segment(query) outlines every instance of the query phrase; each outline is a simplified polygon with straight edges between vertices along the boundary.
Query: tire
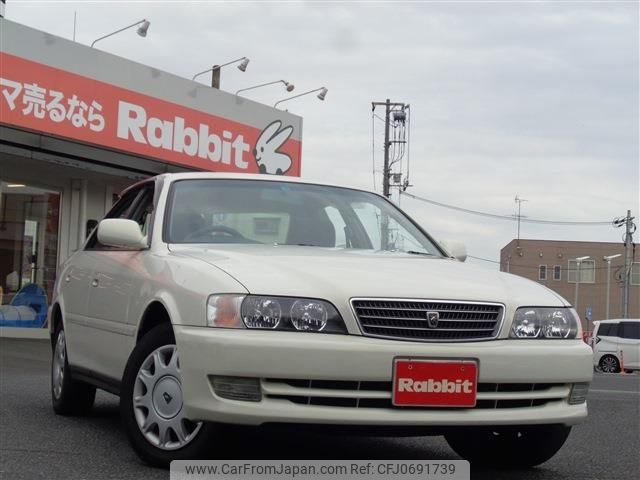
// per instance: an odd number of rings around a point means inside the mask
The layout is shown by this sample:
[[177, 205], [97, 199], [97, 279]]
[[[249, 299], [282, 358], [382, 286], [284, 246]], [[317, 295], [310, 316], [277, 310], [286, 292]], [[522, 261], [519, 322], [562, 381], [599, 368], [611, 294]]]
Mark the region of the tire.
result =
[[51, 367], [51, 387], [52, 405], [55, 413], [62, 415], [83, 415], [88, 413], [91, 409], [94, 403], [96, 392], [95, 387], [80, 381], [74, 380], [68, 362], [66, 351], [66, 339], [64, 330], [60, 324], [55, 331]]
[[599, 364], [600, 370], [605, 373], [620, 373], [620, 363], [618, 359], [613, 355], [605, 355], [600, 359]]
[[473, 465], [498, 468], [528, 468], [541, 464], [553, 457], [562, 447], [569, 435], [571, 428], [563, 425], [529, 425], [531, 426], [492, 428], [481, 428], [453, 433], [445, 435], [447, 442], [454, 451]]
[[219, 436], [219, 426], [215, 424], [193, 422], [183, 417], [181, 380], [175, 339], [170, 325], [161, 325], [154, 328], [143, 337], [133, 351], [127, 363], [122, 381], [120, 399], [121, 414], [128, 438], [133, 448], [141, 459], [152, 465], [167, 468], [172, 460], [204, 459], [208, 458]]

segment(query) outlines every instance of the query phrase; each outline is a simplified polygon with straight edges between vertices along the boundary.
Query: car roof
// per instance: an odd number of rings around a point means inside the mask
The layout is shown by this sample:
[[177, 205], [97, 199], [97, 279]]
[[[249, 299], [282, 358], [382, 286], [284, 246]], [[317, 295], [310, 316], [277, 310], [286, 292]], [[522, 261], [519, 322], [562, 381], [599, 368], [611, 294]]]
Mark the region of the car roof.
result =
[[373, 194], [383, 198], [385, 198], [377, 192], [365, 188], [336, 183], [330, 183], [303, 179], [299, 177], [295, 177], [280, 175], [218, 172], [183, 172], [181, 173], [165, 173], [139, 181], [127, 187], [120, 192], [120, 196], [142, 184], [161, 181], [169, 182], [170, 183], [181, 180], [205, 180], [210, 179], [253, 180], [262, 181], [283, 182], [312, 185], [342, 188], [364, 192]]
[[640, 322], [640, 319], [639, 319], [620, 318], [622, 319], [615, 319], [603, 320], [595, 322], [593, 322], [598, 324], [605, 323], [603, 324], [611, 323], [618, 323], [622, 321], [627, 322]]
[[331, 183], [309, 180], [298, 177], [279, 175], [256, 174], [244, 173], [212, 172], [183, 172], [181, 173], [167, 173], [161, 175], [164, 179], [171, 182], [179, 180], [190, 179], [230, 179], [268, 181], [273, 181], [330, 186], [349, 188], [368, 191], [362, 188], [352, 187], [343, 184]]

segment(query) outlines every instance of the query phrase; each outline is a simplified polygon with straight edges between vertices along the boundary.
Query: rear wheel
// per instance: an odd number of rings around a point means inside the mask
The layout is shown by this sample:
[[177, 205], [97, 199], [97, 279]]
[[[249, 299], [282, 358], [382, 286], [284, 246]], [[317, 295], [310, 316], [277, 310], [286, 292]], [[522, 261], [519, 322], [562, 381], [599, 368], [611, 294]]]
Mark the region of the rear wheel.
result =
[[141, 458], [151, 464], [166, 467], [174, 460], [206, 458], [215, 445], [218, 428], [215, 424], [191, 421], [184, 415], [179, 356], [171, 327], [162, 325], [155, 328], [143, 337], [132, 353], [123, 376], [120, 404], [122, 417], [128, 437], [134, 449]]
[[88, 413], [92, 407], [94, 403], [96, 391], [95, 387], [73, 379], [68, 363], [66, 345], [66, 338], [65, 333], [61, 325], [56, 328], [54, 336], [55, 341], [53, 351], [51, 370], [51, 387], [52, 403], [54, 411], [58, 414], [65, 415], [80, 415]]
[[530, 425], [532, 426], [472, 429], [445, 435], [447, 442], [456, 453], [474, 465], [508, 468], [529, 468], [540, 464], [548, 460], [556, 454], [565, 442], [572, 428], [561, 425]]
[[615, 356], [611, 355], [604, 355], [600, 360], [599, 365], [601, 370], [606, 373], [620, 373], [620, 364], [618, 360]]

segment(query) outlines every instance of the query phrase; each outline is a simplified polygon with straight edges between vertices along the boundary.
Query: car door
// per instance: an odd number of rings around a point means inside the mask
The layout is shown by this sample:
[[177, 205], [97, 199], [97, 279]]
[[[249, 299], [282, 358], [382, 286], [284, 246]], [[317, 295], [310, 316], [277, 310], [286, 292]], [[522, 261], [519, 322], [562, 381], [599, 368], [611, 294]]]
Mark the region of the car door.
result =
[[640, 322], [622, 321], [620, 324], [620, 331], [619, 348], [622, 353], [623, 351], [623, 363], [625, 368], [631, 368], [635, 369], [640, 368]]
[[[126, 286], [109, 277], [109, 270], [104, 268], [105, 262], [109, 263], [108, 259], [111, 254], [119, 251], [120, 249], [103, 245], [97, 240], [97, 228], [91, 235], [82, 254], [84, 271], [87, 281], [85, 314], [74, 333], [73, 346], [75, 359], [73, 363], [84, 369], [117, 379], [108, 373], [115, 371], [109, 365], [114, 356], [124, 351], [123, 346], [131, 332], [121, 327], [118, 322], [109, 322], [109, 319], [125, 314], [127, 297]], [[126, 192], [105, 218], [128, 218], [138, 203], [143, 186]], [[130, 255], [137, 252], [122, 252]], [[110, 314], [103, 314], [109, 308]], [[108, 306], [106, 302], [112, 302]]]
[[90, 260], [83, 249], [74, 253], [63, 268], [60, 275], [60, 289], [62, 298], [63, 316], [65, 323], [66, 342], [68, 361], [72, 364], [82, 364], [84, 358], [83, 354], [87, 349], [83, 346], [85, 330], [87, 323], [88, 296], [93, 268]]

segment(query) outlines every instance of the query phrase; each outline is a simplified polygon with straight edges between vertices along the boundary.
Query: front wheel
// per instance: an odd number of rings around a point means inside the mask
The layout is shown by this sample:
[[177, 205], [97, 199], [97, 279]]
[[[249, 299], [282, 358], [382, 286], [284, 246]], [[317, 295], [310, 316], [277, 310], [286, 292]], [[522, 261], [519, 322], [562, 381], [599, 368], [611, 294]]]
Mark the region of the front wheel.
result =
[[491, 428], [481, 428], [463, 431], [445, 435], [447, 442], [456, 453], [474, 465], [504, 468], [528, 468], [541, 464], [553, 457], [564, 444], [572, 428], [561, 425], [530, 425], [532, 426]]
[[599, 365], [602, 372], [607, 373], [616, 373], [620, 372], [620, 364], [618, 360], [615, 356], [611, 355], [605, 355], [599, 360]]
[[181, 460], [206, 458], [215, 445], [218, 429], [216, 425], [190, 421], [184, 414], [179, 357], [173, 333], [170, 326], [160, 326], [155, 328], [144, 337], [135, 348], [130, 357], [123, 376], [120, 404], [121, 412], [127, 435], [133, 448], [142, 459], [153, 465], [166, 467], [174, 460]]

